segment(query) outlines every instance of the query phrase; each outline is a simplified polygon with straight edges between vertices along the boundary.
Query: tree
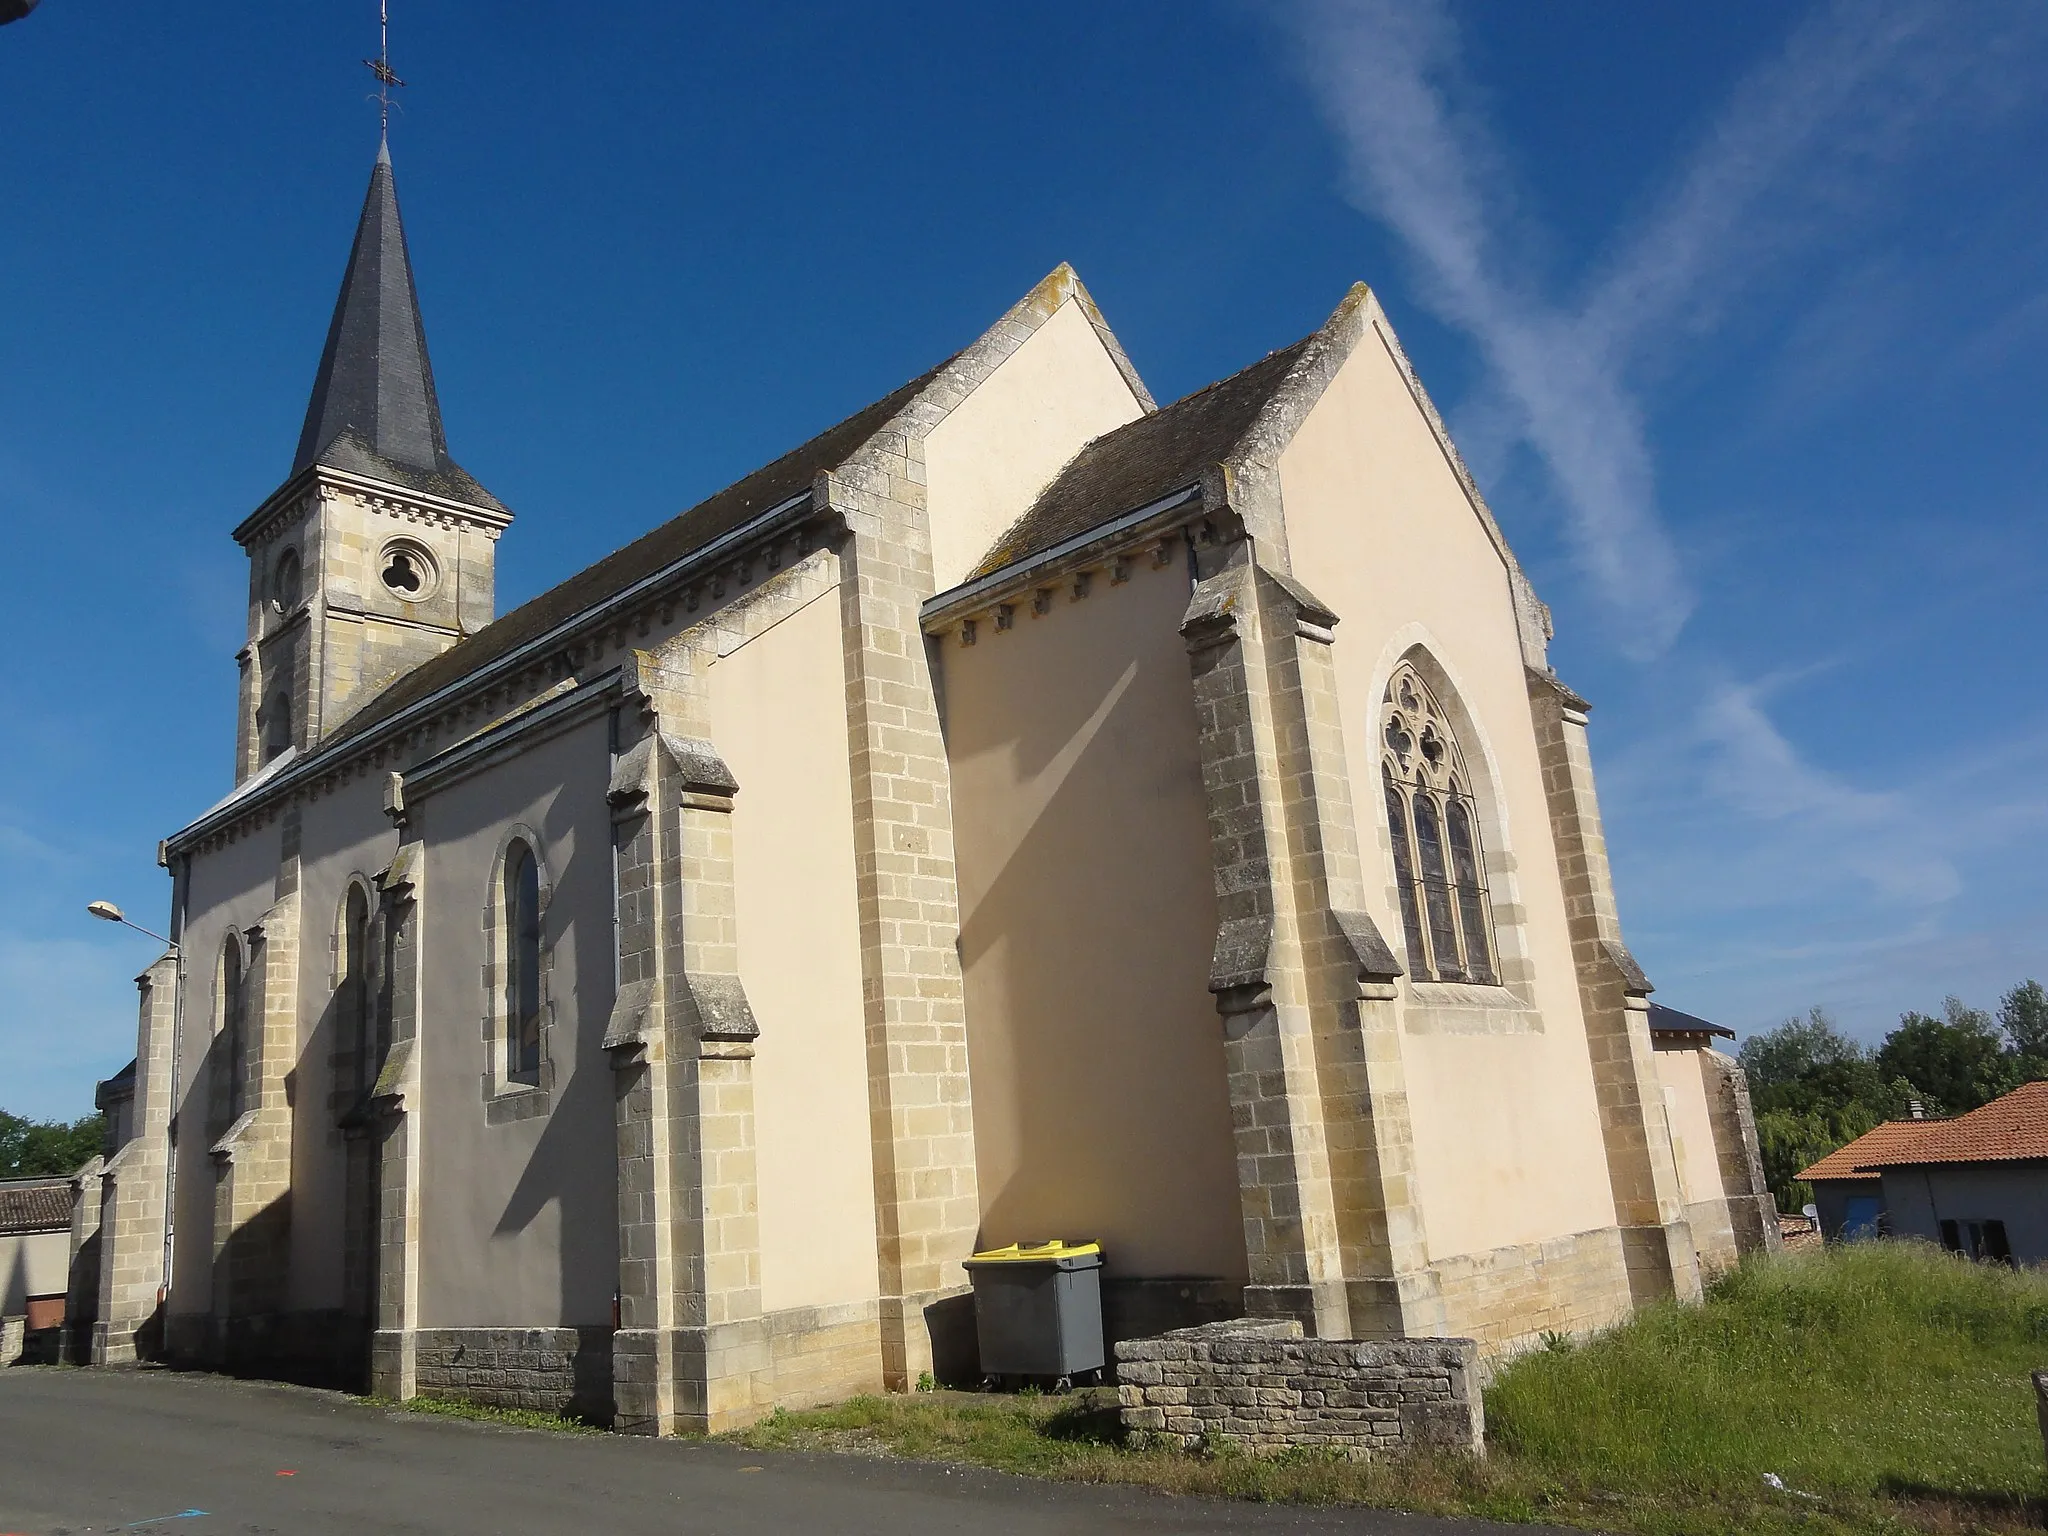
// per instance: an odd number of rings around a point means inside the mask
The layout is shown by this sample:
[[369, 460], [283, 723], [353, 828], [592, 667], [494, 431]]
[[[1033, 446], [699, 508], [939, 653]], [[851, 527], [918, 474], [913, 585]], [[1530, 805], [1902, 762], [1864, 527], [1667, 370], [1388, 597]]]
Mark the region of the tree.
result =
[[37, 1122], [0, 1110], [0, 1178], [71, 1174], [101, 1151], [105, 1131], [104, 1117], [96, 1113], [67, 1124], [59, 1121]]
[[1998, 1021], [2013, 1051], [2020, 1057], [2029, 1058], [2032, 1066], [2029, 1076], [2040, 1076], [2048, 1065], [2048, 992], [2038, 980], [2029, 979], [2006, 994], [2000, 1005]]
[[1737, 1054], [1753, 1095], [1798, 1083], [1824, 1067], [1852, 1067], [1868, 1058], [1865, 1048], [1842, 1033], [1822, 1008], [1815, 1006], [1804, 1019], [1792, 1018], [1743, 1042]]
[[1781, 1209], [1796, 1210], [1812, 1198], [1810, 1188], [1796, 1179], [1797, 1172], [1886, 1119], [1907, 1115], [1910, 1086], [1887, 1081], [1867, 1047], [1843, 1034], [1822, 1009], [1815, 1007], [1803, 1019], [1793, 1018], [1744, 1042], [1737, 1055], [1750, 1085], [1766, 1181]]
[[1886, 1036], [1876, 1055], [1877, 1068], [1886, 1078], [1905, 1078], [1920, 1092], [1929, 1114], [1960, 1114], [1979, 1107], [2018, 1086], [2021, 1077], [2016, 1060], [2004, 1050], [2004, 1042], [1989, 1013], [1968, 1007], [1953, 995], [1945, 1000], [1943, 1018], [1911, 1012], [1902, 1015], [1899, 1026]]

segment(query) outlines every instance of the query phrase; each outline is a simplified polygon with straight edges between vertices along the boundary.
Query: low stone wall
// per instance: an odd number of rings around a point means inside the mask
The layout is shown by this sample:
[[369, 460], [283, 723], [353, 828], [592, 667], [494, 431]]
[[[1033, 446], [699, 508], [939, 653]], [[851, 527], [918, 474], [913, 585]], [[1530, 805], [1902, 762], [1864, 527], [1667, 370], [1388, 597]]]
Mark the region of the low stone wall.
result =
[[420, 1329], [416, 1337], [416, 1391], [423, 1397], [467, 1400], [491, 1406], [577, 1416], [608, 1425], [613, 1417], [611, 1329], [557, 1327], [553, 1328], [462, 1328]]
[[1299, 1321], [1232, 1320], [1115, 1345], [1123, 1426], [1134, 1441], [1191, 1449], [1220, 1443], [1268, 1454], [1296, 1447], [1320, 1447], [1360, 1458], [1433, 1447], [1478, 1453], [1484, 1446], [1477, 1345], [1467, 1338], [1374, 1342], [1306, 1339]]

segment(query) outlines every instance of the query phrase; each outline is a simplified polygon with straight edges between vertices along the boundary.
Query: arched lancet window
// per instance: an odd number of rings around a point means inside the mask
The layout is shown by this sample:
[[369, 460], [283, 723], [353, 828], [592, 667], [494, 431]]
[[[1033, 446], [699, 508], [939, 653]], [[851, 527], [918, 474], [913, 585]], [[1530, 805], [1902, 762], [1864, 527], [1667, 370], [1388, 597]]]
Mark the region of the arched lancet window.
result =
[[272, 697], [266, 721], [264, 759], [267, 763], [279, 756], [292, 745], [292, 703], [289, 691], [280, 691]]
[[222, 958], [219, 1069], [223, 1078], [219, 1099], [223, 1128], [232, 1124], [243, 1112], [245, 1105], [244, 1077], [246, 1062], [246, 974], [240, 936], [231, 932], [226, 941]]
[[512, 1081], [539, 1085], [541, 1057], [541, 929], [539, 866], [532, 850], [522, 841], [513, 841], [506, 853], [501, 894], [506, 962], [504, 974], [507, 1078]]
[[1409, 967], [1413, 979], [1494, 983], [1495, 977], [1483, 862], [1469, 777], [1451, 727], [1424, 680], [1405, 662], [1390, 681], [1384, 701], [1383, 780]]
[[345, 902], [342, 941], [344, 970], [340, 990], [340, 1021], [347, 1050], [354, 1056], [356, 1091], [367, 1092], [374, 1084], [380, 1064], [373, 1027], [376, 997], [371, 984], [371, 921], [368, 899], [361, 885], [351, 885]]

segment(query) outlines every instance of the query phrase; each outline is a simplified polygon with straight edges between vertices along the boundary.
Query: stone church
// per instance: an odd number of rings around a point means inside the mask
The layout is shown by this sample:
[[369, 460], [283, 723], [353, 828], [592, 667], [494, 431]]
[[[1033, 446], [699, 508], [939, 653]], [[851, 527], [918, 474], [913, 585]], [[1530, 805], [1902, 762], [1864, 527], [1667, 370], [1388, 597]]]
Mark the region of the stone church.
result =
[[1649, 983], [1623, 944], [1588, 751], [1587, 706], [1547, 664], [1550, 623], [1370, 290], [1355, 286], [1316, 333], [1160, 408], [1074, 271], [1060, 266], [955, 356], [506, 615], [494, 606], [494, 554], [514, 515], [449, 455], [387, 152], [378, 155], [289, 476], [234, 529], [250, 571], [231, 794], [162, 843], [175, 947], [142, 976], [138, 1053], [117, 1148], [79, 1177], [77, 1316], [96, 1362], [149, 1354], [241, 1372], [579, 1410], [647, 1434], [733, 1426], [772, 1408], [977, 1374], [964, 1257], [1015, 1240], [1100, 1240], [1112, 1337], [1243, 1315], [1293, 1317], [1321, 1338], [1474, 1337], [1487, 1352], [1608, 1324], [1777, 1238], [1740, 1075], [1699, 1020], [1653, 1029]]

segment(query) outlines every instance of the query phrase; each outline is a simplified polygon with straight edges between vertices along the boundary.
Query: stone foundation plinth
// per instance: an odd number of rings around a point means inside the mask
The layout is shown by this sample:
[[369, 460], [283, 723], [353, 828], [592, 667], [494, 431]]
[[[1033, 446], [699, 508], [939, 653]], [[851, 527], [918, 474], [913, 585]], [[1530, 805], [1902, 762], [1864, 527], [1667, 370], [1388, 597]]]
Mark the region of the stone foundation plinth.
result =
[[460, 1328], [420, 1329], [416, 1335], [417, 1391], [423, 1397], [460, 1399], [489, 1405], [580, 1417], [608, 1425], [613, 1415], [611, 1329], [554, 1327], [548, 1328]]
[[1225, 1321], [1115, 1345], [1123, 1426], [1134, 1440], [1189, 1449], [1224, 1443], [1266, 1455], [1297, 1447], [1321, 1447], [1362, 1458], [1427, 1448], [1479, 1452], [1483, 1447], [1483, 1411], [1478, 1379], [1478, 1347], [1470, 1339], [1431, 1339], [1379, 1342], [1307, 1339], [1298, 1320]]

